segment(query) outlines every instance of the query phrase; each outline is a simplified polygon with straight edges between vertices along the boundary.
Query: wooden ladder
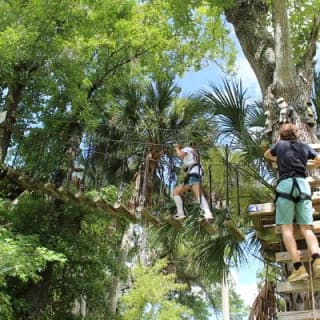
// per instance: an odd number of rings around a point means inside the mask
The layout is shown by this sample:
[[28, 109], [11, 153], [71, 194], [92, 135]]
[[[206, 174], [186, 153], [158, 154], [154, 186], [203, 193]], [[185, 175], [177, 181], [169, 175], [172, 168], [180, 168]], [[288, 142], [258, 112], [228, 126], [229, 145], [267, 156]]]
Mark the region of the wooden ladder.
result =
[[[265, 258], [276, 262], [285, 264], [291, 262], [288, 252], [282, 252], [282, 240], [279, 227], [275, 225], [275, 220], [274, 205], [271, 201], [270, 203], [260, 203], [250, 205], [248, 209], [253, 226], [256, 231], [256, 235], [262, 245], [262, 253]], [[311, 295], [320, 290], [320, 279], [313, 279], [311, 274], [309, 279], [300, 281], [292, 282], [285, 281], [278, 282], [276, 290], [278, 294], [282, 295], [286, 294], [303, 293], [309, 292]], [[310, 175], [307, 179], [313, 191], [312, 198], [312, 202], [314, 210], [313, 217], [314, 217], [313, 230], [319, 241], [320, 237], [320, 193], [314, 192], [315, 189], [320, 187], [320, 176], [316, 175], [313, 167], [309, 165], [308, 168]], [[311, 320], [320, 319], [320, 309], [309, 308], [306, 310], [279, 312], [277, 315], [279, 320]], [[305, 241], [297, 227], [294, 233], [298, 246], [305, 245]], [[300, 250], [299, 252], [302, 262], [307, 263], [310, 259], [307, 250]], [[320, 144], [310, 145], [319, 152], [320, 148]]]

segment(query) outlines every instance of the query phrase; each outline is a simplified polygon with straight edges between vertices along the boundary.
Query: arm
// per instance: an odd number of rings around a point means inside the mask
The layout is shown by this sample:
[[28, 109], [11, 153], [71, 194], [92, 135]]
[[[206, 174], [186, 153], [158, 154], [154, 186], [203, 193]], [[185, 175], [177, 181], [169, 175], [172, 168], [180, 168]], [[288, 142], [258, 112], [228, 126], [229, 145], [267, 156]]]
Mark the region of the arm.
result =
[[268, 160], [272, 160], [271, 161], [275, 162], [277, 161], [277, 157], [272, 155], [270, 149], [269, 149], [264, 153], [264, 157]]
[[314, 159], [308, 160], [308, 165], [311, 165], [320, 166], [320, 155], [317, 155]]
[[181, 146], [179, 145], [174, 145], [175, 151], [178, 157], [180, 157], [182, 160], [186, 155], [186, 153], [185, 152], [181, 150]]

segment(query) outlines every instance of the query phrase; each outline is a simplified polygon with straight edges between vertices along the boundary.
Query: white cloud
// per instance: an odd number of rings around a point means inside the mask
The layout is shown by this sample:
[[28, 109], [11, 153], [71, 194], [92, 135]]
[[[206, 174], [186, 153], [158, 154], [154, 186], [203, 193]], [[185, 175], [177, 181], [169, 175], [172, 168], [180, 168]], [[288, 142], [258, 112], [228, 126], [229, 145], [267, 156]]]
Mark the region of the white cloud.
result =
[[251, 307], [254, 301], [258, 294], [258, 289], [256, 283], [251, 283], [251, 284], [244, 285], [246, 284], [238, 284], [236, 287], [236, 291], [241, 297], [244, 301], [245, 305]]

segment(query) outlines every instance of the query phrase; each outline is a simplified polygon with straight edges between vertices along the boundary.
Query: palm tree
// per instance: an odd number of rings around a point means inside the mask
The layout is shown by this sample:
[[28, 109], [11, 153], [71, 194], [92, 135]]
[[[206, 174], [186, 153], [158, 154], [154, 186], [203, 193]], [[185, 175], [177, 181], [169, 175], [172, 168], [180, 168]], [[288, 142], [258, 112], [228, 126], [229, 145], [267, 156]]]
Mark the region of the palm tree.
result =
[[[216, 142], [222, 149], [229, 150], [229, 179], [230, 185], [225, 185], [226, 170], [218, 169], [213, 178], [213, 183], [217, 190], [220, 197], [230, 197], [231, 219], [235, 220], [237, 212], [241, 214], [239, 222], [247, 234], [247, 241], [240, 242], [226, 232], [216, 239], [212, 239], [199, 245], [197, 260], [201, 268], [208, 273], [215, 271], [215, 276], [221, 279], [226, 278], [231, 266], [238, 267], [247, 262], [249, 252], [259, 254], [261, 246], [255, 235], [251, 232], [249, 218], [247, 214], [248, 204], [270, 200], [272, 189], [267, 180], [273, 176], [273, 172], [267, 168], [262, 156], [263, 152], [262, 148], [265, 143], [264, 128], [265, 120], [262, 105], [257, 102], [251, 103], [246, 97], [246, 92], [242, 87], [241, 81], [231, 83], [224, 81], [221, 88], [211, 83], [209, 89], [200, 91], [199, 97], [211, 112], [211, 121], [216, 127]], [[222, 168], [226, 168], [227, 153], [222, 150], [211, 151], [211, 156], [215, 163], [220, 162]], [[238, 189], [235, 178], [238, 174], [238, 180]], [[239, 186], [242, 193], [238, 197], [239, 191]]]
[[[201, 115], [204, 111], [203, 106], [193, 103], [198, 100], [191, 98], [179, 98], [180, 89], [175, 85], [173, 79], [167, 80], [158, 80], [145, 83], [134, 81], [125, 84], [125, 85], [115, 89], [117, 104], [114, 108], [112, 121], [114, 126], [124, 135], [126, 135], [126, 140], [135, 142], [129, 147], [128, 158], [132, 163], [136, 163], [135, 170], [144, 162], [145, 168], [145, 194], [144, 194], [147, 206], [152, 206], [152, 196], [155, 185], [159, 188], [160, 178], [164, 176], [163, 171], [168, 171], [168, 165], [169, 159], [173, 157], [172, 152], [173, 144], [177, 142], [185, 142], [191, 139], [194, 139], [200, 128], [208, 132], [209, 126], [203, 122]], [[205, 135], [198, 135], [199, 143], [205, 139]]]

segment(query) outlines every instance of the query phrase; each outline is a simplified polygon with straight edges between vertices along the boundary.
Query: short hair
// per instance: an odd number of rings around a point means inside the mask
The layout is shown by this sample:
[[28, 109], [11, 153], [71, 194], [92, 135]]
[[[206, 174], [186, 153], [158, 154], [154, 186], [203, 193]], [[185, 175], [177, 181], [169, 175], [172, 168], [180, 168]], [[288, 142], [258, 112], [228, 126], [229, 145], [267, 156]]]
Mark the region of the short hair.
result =
[[296, 140], [298, 139], [297, 132], [297, 128], [294, 124], [290, 123], [286, 123], [281, 126], [279, 131], [280, 135], [280, 139], [283, 140]]

